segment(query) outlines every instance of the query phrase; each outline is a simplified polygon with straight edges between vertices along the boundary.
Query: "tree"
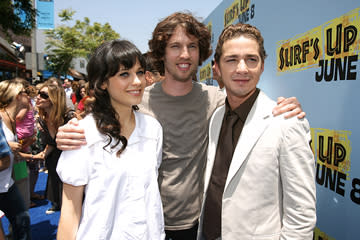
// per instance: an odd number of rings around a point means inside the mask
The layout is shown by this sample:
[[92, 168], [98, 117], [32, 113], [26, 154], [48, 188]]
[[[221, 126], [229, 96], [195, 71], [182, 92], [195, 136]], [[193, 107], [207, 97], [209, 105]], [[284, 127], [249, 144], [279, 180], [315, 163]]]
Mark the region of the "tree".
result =
[[[62, 25], [52, 30], [46, 30], [47, 40], [45, 49], [48, 53], [48, 68], [55, 73], [60, 74], [66, 74], [71, 65], [73, 58], [80, 57], [88, 58], [93, 51], [102, 43], [106, 41], [119, 38], [121, 36], [112, 29], [109, 23], [101, 24], [96, 22], [91, 26], [89, 18], [85, 17], [83, 21], [76, 20], [75, 25], [71, 27], [66, 25]], [[73, 20], [74, 11], [67, 9], [61, 11], [58, 15], [61, 19], [62, 22], [68, 22]]]
[[35, 27], [36, 15], [37, 14], [36, 9], [33, 8], [31, 0], [0, 0], [0, 25], [5, 33], [10, 39], [10, 32], [16, 35], [25, 35], [29, 36], [33, 28]]

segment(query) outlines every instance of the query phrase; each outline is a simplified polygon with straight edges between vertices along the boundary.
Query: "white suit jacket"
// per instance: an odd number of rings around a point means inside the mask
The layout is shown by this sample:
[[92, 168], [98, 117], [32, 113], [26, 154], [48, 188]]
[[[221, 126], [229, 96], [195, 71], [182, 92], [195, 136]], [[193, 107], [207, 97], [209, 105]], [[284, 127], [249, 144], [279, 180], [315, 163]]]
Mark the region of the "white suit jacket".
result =
[[[307, 119], [300, 120], [295, 117], [285, 120], [283, 116], [273, 117], [272, 110], [276, 103], [269, 98], [261, 91], [248, 116], [234, 152], [224, 190], [222, 202], [222, 240], [232, 240], [237, 239], [246, 240], [250, 239], [273, 240], [284, 239], [301, 240], [312, 240], [313, 231], [316, 221], [316, 215], [315, 164], [314, 157], [309, 145], [310, 135], [310, 128]], [[225, 110], [225, 105], [215, 111], [211, 119], [209, 127], [209, 136], [208, 157], [205, 175], [204, 198], [205, 199], [214, 161], [220, 131]], [[198, 239], [202, 239], [202, 209], [200, 219]]]

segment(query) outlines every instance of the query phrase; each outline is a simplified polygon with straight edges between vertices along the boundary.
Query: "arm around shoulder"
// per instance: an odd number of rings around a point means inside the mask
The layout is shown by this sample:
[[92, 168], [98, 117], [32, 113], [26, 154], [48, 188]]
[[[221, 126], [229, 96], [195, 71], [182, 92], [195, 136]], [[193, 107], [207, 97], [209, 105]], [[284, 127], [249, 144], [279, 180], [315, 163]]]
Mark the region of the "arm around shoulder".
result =
[[60, 127], [59, 128], [56, 137], [57, 148], [64, 151], [67, 150], [79, 149], [82, 145], [86, 145], [86, 141], [84, 132], [84, 128], [83, 128], [79, 126], [79, 121], [75, 118], [73, 118], [66, 124]]
[[277, 100], [277, 105], [274, 107], [273, 112], [274, 116], [281, 115], [279, 114], [285, 113], [284, 116], [286, 118], [290, 118], [296, 116], [300, 119], [304, 118], [306, 115], [306, 114], [302, 109], [300, 102], [298, 101], [296, 97], [285, 98], [283, 97], [279, 97]]

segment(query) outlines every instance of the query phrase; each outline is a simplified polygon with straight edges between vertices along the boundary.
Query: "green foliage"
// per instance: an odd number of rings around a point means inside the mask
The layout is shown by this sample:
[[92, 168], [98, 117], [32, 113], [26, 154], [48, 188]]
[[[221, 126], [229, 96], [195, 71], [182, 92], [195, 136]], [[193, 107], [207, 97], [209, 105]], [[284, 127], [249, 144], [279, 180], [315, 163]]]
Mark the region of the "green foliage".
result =
[[[0, 0], [0, 25], [10, 40], [10, 36], [9, 31], [13, 32], [16, 35], [25, 35], [29, 36], [32, 30], [35, 26], [36, 14], [36, 10], [32, 6], [32, 0]], [[21, 20], [21, 14], [25, 18]]]
[[[48, 68], [52, 71], [58, 74], [65, 74], [71, 66], [71, 62], [73, 58], [80, 57], [88, 58], [93, 51], [102, 43], [106, 41], [119, 38], [119, 34], [114, 31], [108, 23], [102, 24], [95, 22], [92, 26], [88, 17], [85, 17], [83, 21], [76, 20], [74, 26], [62, 25], [54, 29], [46, 31], [47, 38], [46, 45], [46, 51], [48, 52], [49, 60]], [[61, 21], [65, 23], [73, 20], [74, 11], [66, 9], [61, 11], [58, 15], [61, 19]]]

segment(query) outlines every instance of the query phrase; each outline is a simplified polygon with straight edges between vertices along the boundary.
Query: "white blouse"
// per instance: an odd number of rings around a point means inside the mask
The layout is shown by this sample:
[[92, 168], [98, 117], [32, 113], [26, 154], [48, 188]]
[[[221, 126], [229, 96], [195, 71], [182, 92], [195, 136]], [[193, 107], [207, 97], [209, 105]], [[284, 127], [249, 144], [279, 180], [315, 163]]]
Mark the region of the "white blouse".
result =
[[86, 185], [81, 219], [76, 239], [152, 239], [157, 240], [165, 238], [164, 229], [163, 210], [157, 180], [159, 167], [162, 157], [162, 128], [158, 121], [151, 117], [135, 111], [136, 126], [128, 141], [128, 145], [118, 158], [115, 153], [120, 149], [121, 144], [112, 150], [109, 146], [103, 149], [108, 138], [98, 132], [94, 119], [91, 115], [80, 121], [80, 126], [85, 129], [87, 145], [78, 150], [64, 151], [59, 160], [57, 167], [58, 174], [63, 182], [75, 186]]

